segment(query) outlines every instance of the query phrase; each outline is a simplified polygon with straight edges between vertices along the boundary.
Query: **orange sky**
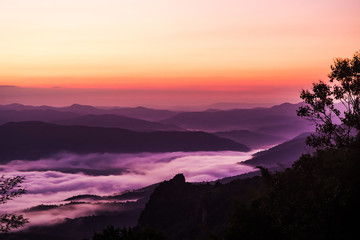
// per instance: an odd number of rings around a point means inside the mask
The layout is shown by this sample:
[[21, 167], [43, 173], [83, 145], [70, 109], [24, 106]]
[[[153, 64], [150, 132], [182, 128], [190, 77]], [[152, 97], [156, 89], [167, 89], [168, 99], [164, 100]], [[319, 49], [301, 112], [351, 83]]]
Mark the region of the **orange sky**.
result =
[[0, 5], [0, 85], [11, 85], [27, 87], [59, 87], [149, 89], [197, 88], [231, 90], [245, 86], [279, 85], [293, 87], [309, 86], [311, 82], [325, 78], [334, 57], [351, 57], [354, 52], [360, 49], [360, 0], [256, 0], [252, 1], [234, 0], [125, 0], [121, 1], [115, 0], [1, 0]]

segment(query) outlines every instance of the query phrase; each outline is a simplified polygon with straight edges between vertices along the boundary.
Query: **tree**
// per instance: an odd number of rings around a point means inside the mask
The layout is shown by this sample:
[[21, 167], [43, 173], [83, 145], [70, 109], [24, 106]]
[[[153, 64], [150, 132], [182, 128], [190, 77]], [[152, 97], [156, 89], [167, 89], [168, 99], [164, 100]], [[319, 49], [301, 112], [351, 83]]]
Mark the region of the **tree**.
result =
[[[23, 182], [24, 178], [25, 177], [18, 176], [10, 178], [4, 178], [3, 175], [0, 179], [0, 204], [5, 204], [8, 200], [12, 200], [13, 198], [17, 197], [26, 192], [27, 191], [23, 188], [19, 185]], [[0, 214], [0, 232], [7, 232], [12, 229], [15, 229], [22, 226], [29, 221], [26, 219], [21, 215], [10, 214], [6, 213], [7, 214]]]
[[331, 66], [331, 70], [328, 83], [322, 82], [314, 83], [311, 90], [302, 90], [300, 96], [306, 105], [300, 107], [297, 111], [297, 115], [308, 119], [314, 122], [316, 127], [316, 133], [309, 136], [307, 140], [307, 144], [313, 147], [319, 148], [334, 147], [342, 147], [346, 146], [353, 140], [354, 132], [359, 132], [360, 128], [360, 51], [354, 54], [352, 59], [348, 58], [337, 58]]

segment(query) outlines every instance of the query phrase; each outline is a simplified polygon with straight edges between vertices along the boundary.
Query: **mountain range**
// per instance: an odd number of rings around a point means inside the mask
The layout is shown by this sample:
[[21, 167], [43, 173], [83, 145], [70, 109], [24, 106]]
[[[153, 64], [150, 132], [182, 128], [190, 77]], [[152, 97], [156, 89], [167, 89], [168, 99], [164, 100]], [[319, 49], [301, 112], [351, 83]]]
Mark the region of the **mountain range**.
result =
[[15, 104], [0, 105], [0, 110], [14, 110], [18, 111], [31, 110], [51, 110], [59, 112], [63, 112], [74, 113], [78, 115], [99, 114], [110, 114], [126, 116], [132, 118], [136, 118], [145, 120], [150, 121], [157, 121], [162, 120], [168, 118], [177, 114], [177, 112], [168, 110], [163, 110], [146, 108], [141, 106], [132, 108], [130, 107], [96, 107], [88, 105], [72, 104], [74, 105], [63, 107], [57, 107], [42, 105], [44, 106], [37, 106], [25, 105], [14, 103]]
[[[305, 131], [312, 131], [314, 127], [310, 125], [307, 121], [301, 119], [296, 115], [296, 111], [301, 104], [295, 104], [286, 103], [268, 108], [238, 109], [221, 111], [186, 112], [180, 113], [176, 115], [160, 122], [164, 123], [171, 124], [187, 129], [206, 131], [212, 132], [238, 130], [248, 130], [263, 133], [271, 134], [269, 129], [275, 128], [274, 133], [279, 132], [280, 136], [286, 138], [291, 138]], [[287, 129], [292, 131], [278, 131], [282, 126], [287, 127]], [[296, 124], [296, 128], [292, 127]], [[288, 127], [290, 124], [291, 128]]]
[[203, 131], [214, 133], [218, 136], [230, 139], [242, 144], [244, 144], [254, 149], [266, 147], [279, 143], [292, 138], [304, 132], [310, 132], [314, 130], [314, 126], [296, 116], [296, 111], [301, 104], [295, 104], [285, 103], [268, 108], [238, 109], [227, 110], [209, 109], [205, 111], [193, 112], [178, 112], [166, 110], [151, 109], [142, 107], [131, 108], [109, 107], [97, 107], [75, 104], [65, 107], [35, 106], [16, 104], [0, 105], [0, 124], [11, 122], [34, 121], [39, 121], [61, 125], [74, 126], [74, 125], [113, 128], [118, 128], [141, 132], [158, 131]]

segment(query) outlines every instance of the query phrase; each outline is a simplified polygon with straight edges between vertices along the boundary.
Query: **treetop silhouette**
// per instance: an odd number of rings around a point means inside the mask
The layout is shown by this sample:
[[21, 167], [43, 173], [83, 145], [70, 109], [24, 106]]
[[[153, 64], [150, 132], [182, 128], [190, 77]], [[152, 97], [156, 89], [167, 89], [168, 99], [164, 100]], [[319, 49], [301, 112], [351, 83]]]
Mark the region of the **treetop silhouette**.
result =
[[[19, 185], [23, 182], [24, 178], [25, 177], [18, 176], [10, 178], [4, 178], [3, 175], [0, 179], [0, 204], [5, 204], [8, 200], [12, 200], [13, 198], [17, 197], [26, 192], [27, 191], [23, 188]], [[3, 214], [0, 214], [0, 232], [7, 232], [13, 229], [19, 228], [29, 221], [22, 216], [23, 215], [18, 215], [7, 213]]]
[[360, 129], [360, 50], [353, 55], [353, 58], [337, 58], [331, 66], [331, 70], [328, 83], [322, 82], [314, 83], [311, 90], [302, 90], [300, 96], [306, 105], [300, 107], [297, 111], [297, 115], [313, 121], [316, 127], [316, 133], [309, 136], [307, 140], [308, 145], [316, 148], [339, 147], [347, 146], [353, 139], [355, 135]]

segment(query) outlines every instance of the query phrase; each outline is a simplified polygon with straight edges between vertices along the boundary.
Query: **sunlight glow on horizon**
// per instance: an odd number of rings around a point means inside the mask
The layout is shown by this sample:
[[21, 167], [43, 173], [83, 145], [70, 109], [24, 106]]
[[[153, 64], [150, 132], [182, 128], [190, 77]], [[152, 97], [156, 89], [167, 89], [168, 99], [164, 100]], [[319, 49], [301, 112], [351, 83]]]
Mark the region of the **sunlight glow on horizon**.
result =
[[297, 85], [301, 86], [326, 77], [333, 58], [340, 57], [349, 57], [360, 48], [360, 2], [356, 0], [287, 1], [283, 0], [269, 1], [264, 0], [252, 1], [226, 1], [204, 0], [189, 1], [161, 0], [150, 1], [140, 0], [124, 1], [106, 0], [102, 1], [90, 0], [56, 0], [52, 1], [38, 0], [5, 0], [0, 2], [0, 30], [2, 34], [0, 41], [0, 85], [12, 85], [30, 87], [61, 87], [174, 88], [202, 86], [212, 88], [217, 86], [230, 89], [242, 85]]

